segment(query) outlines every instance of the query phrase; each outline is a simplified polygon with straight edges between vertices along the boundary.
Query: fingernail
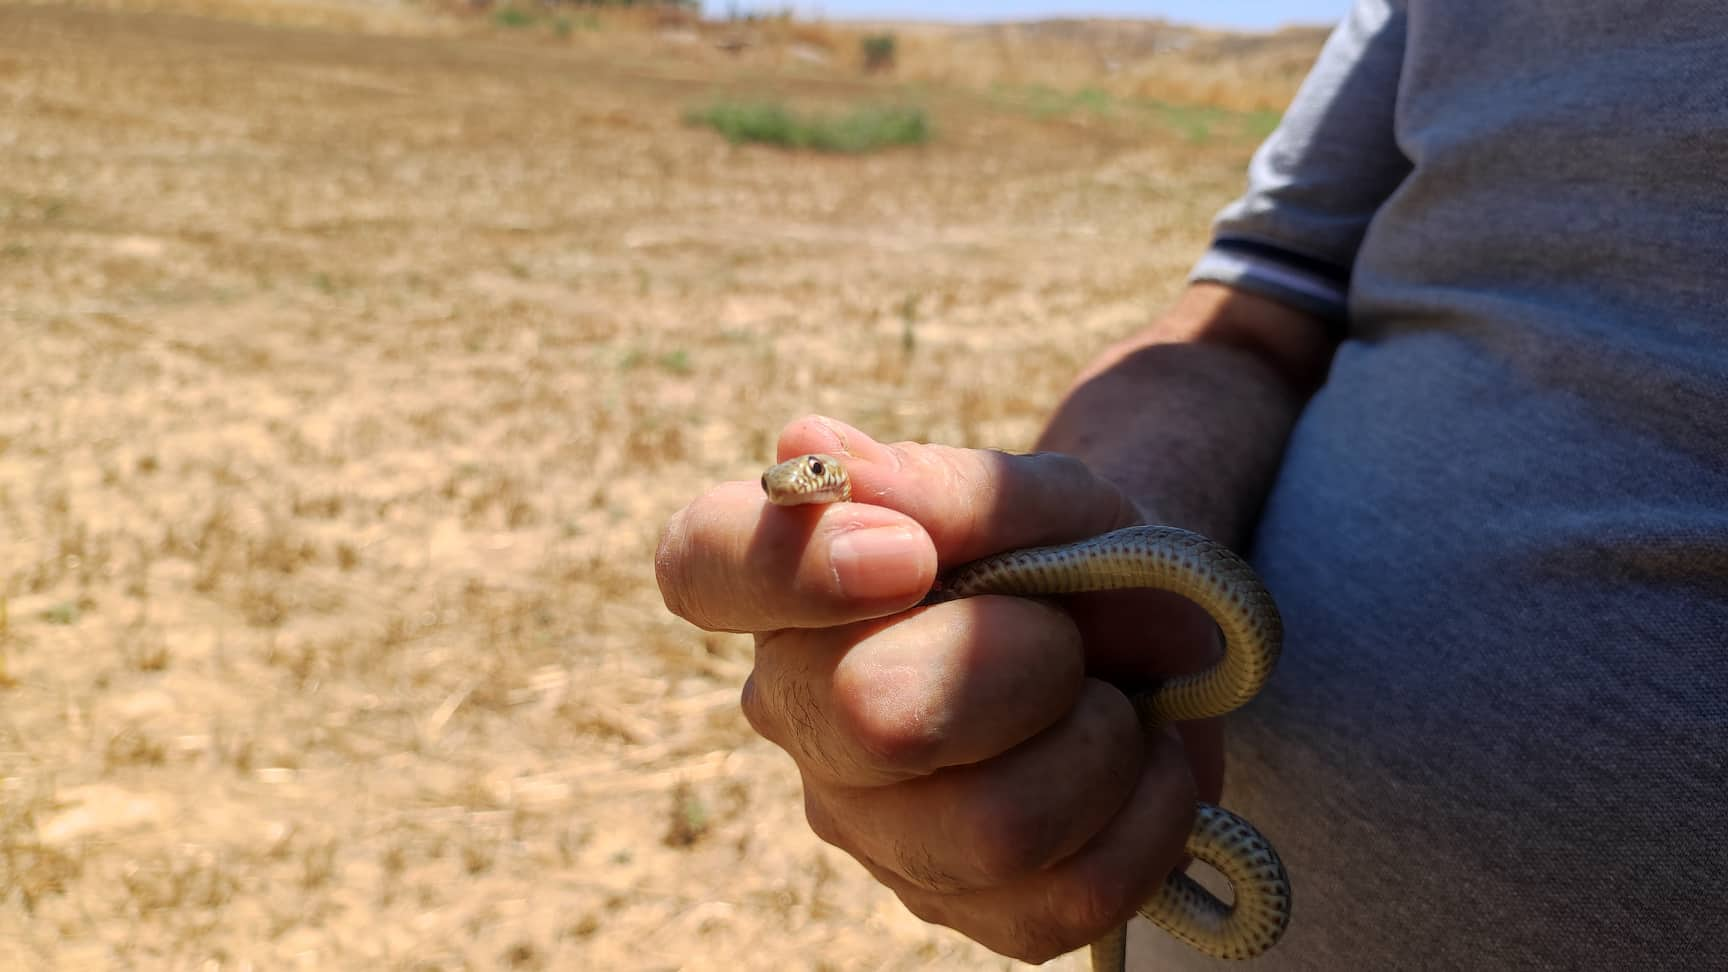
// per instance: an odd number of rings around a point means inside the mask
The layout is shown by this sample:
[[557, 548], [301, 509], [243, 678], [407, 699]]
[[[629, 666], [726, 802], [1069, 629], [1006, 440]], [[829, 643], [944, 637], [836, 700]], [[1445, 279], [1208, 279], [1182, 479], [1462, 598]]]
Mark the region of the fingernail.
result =
[[830, 545], [831, 565], [842, 593], [850, 598], [872, 599], [906, 595], [921, 582], [927, 551], [923, 540], [910, 527], [895, 525], [851, 531], [836, 538]]

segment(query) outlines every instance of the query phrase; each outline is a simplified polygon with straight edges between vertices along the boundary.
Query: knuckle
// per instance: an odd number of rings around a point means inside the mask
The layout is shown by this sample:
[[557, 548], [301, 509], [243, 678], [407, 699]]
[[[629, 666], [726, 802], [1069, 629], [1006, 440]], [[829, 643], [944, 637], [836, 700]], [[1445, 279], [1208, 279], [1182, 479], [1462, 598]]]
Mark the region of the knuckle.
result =
[[1055, 452], [1038, 452], [1025, 457], [1024, 471], [1038, 484], [1038, 490], [1050, 502], [1061, 496], [1101, 496], [1100, 490], [1106, 490], [1115, 497], [1113, 502], [1099, 502], [1092, 511], [1098, 518], [1092, 527], [1099, 532], [1144, 521], [1145, 517], [1135, 504], [1119, 490], [1109, 485], [1087, 462], [1070, 454]]
[[1050, 808], [1035, 805], [1029, 800], [993, 798], [978, 801], [968, 808], [962, 825], [969, 836], [971, 864], [985, 886], [1001, 886], [1031, 874], [1049, 863], [1058, 842], [1059, 828]]
[[981, 902], [966, 894], [947, 893], [896, 886], [893, 890], [905, 908], [920, 920], [954, 929], [1001, 955], [1029, 964], [1042, 964], [1094, 941], [1109, 926], [1100, 926], [1096, 931], [1062, 926], [1038, 909], [1036, 899], [1020, 902], [1020, 906]]
[[1132, 704], [1122, 690], [1095, 678], [1089, 678], [1083, 683], [1080, 702], [1074, 708], [1074, 723], [1071, 729], [1076, 746], [1085, 753], [1112, 754], [1143, 751], [1143, 731]]
[[897, 666], [888, 666], [869, 672], [844, 672], [832, 698], [835, 717], [870, 768], [892, 778], [909, 778], [928, 774], [939, 767], [942, 752], [951, 733], [938, 700], [930, 698], [922, 673]]
[[897, 716], [893, 711], [883, 711], [881, 707], [864, 706], [849, 719], [849, 728], [854, 740], [867, 759], [877, 768], [898, 776], [921, 776], [935, 770], [944, 735], [939, 729]]
[[829, 845], [850, 851], [844, 832], [824, 801], [817, 794], [814, 787], [806, 782], [805, 793], [805, 813], [807, 824], [816, 837]]
[[895, 890], [896, 895], [907, 910], [922, 921], [964, 931], [953, 910], [953, 902], [943, 896], [922, 891], [900, 888]]
[[1006, 946], [997, 949], [1019, 961], [1035, 965], [1041, 965], [1085, 945], [1093, 939], [1071, 937], [1064, 930], [1045, 923], [1031, 920], [1018, 920], [1011, 923], [1006, 932], [1008, 940]]
[[1054, 939], [1065, 944], [1065, 949], [1077, 948], [1097, 939], [1113, 928], [1127, 921], [1139, 904], [1133, 897], [1135, 883], [1125, 875], [1101, 875], [1095, 869], [1054, 877], [1047, 897], [1049, 921]]
[[921, 842], [896, 840], [891, 851], [896, 871], [901, 878], [917, 887], [940, 894], [952, 894], [968, 890], [967, 886], [939, 861], [931, 847]]
[[779, 738], [766, 737], [787, 751], [802, 770], [818, 772], [829, 778], [839, 778], [846, 775], [844, 763], [834, 756], [835, 751], [844, 747], [837, 745], [833, 728], [807, 684], [791, 680], [779, 694], [772, 719]]
[[[798, 632], [784, 631], [757, 637], [756, 666], [741, 689], [740, 708], [748, 723], [760, 736], [784, 750], [804, 773], [816, 772], [829, 780], [844, 777], [843, 764], [834, 754], [845, 749], [809, 675], [796, 662], [810, 647]], [[780, 643], [788, 639], [794, 642], [788, 646]]]
[[740, 708], [747, 722], [757, 734], [772, 742], [778, 742], [778, 721], [764, 699], [759, 673], [752, 673], [746, 680], [740, 692]]
[[1198, 785], [1181, 737], [1173, 731], [1167, 730], [1154, 735], [1145, 767], [1153, 776], [1158, 786], [1161, 800], [1165, 805], [1187, 811], [1185, 816], [1179, 817], [1184, 833], [1191, 822], [1194, 808], [1200, 798]]
[[[1139, 730], [1131, 709], [1115, 690], [1088, 682], [1088, 691], [1056, 738], [1046, 737], [1052, 747], [1041, 753], [1031, 773], [1023, 771], [997, 789], [985, 788], [966, 808], [968, 834], [972, 834], [975, 865], [990, 883], [1005, 883], [1043, 869], [1083, 846], [1107, 820], [1085, 808], [1118, 804], [1127, 799], [1139, 772]], [[1057, 788], [1038, 785], [1039, 779], [1059, 767], [1068, 785]]]

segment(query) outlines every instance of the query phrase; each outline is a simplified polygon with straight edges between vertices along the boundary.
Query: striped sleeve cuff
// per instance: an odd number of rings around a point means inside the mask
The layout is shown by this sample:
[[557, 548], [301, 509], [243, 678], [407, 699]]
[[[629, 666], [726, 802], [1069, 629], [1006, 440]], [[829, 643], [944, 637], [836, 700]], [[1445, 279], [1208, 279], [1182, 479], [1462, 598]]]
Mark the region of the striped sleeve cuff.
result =
[[1270, 298], [1334, 321], [1342, 321], [1346, 317], [1349, 270], [1263, 242], [1238, 238], [1220, 237], [1214, 241], [1189, 275], [1189, 282], [1215, 282]]

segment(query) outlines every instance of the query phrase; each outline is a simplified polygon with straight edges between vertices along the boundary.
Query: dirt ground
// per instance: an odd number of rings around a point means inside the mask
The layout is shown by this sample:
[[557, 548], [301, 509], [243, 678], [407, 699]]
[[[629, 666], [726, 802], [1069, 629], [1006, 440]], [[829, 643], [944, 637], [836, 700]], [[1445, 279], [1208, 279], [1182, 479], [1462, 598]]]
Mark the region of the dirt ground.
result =
[[[666, 516], [712, 482], [756, 476], [783, 421], [812, 410], [844, 417], [881, 436], [1023, 449], [1074, 369], [1105, 342], [1142, 322], [1173, 294], [1255, 144], [1255, 118], [1002, 88], [863, 77], [839, 60], [730, 58], [697, 34], [485, 30], [388, 11], [356, 21], [188, 16], [102, 6], [0, 6], [0, 968], [1009, 969], [1010, 963], [908, 916], [849, 859], [807, 834], [790, 761], [750, 733], [735, 704], [751, 659], [748, 639], [700, 633], [666, 614], [653, 584], [650, 552]], [[681, 116], [718, 95], [779, 95], [804, 105], [916, 100], [938, 133], [929, 146], [836, 158], [729, 144]]]

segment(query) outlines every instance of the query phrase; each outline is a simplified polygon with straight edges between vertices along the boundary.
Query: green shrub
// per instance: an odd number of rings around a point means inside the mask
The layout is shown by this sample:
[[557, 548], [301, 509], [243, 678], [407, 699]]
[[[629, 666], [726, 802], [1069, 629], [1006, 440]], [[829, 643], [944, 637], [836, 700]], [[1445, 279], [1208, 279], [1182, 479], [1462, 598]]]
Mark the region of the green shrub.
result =
[[859, 153], [892, 146], [927, 143], [932, 131], [922, 108], [901, 106], [864, 107], [842, 116], [800, 115], [775, 102], [721, 102], [687, 115], [687, 121], [712, 127], [733, 143], [756, 142], [791, 148], [848, 153]]
[[895, 65], [897, 53], [897, 41], [893, 34], [865, 35], [860, 42], [865, 72], [872, 73], [891, 71]]

